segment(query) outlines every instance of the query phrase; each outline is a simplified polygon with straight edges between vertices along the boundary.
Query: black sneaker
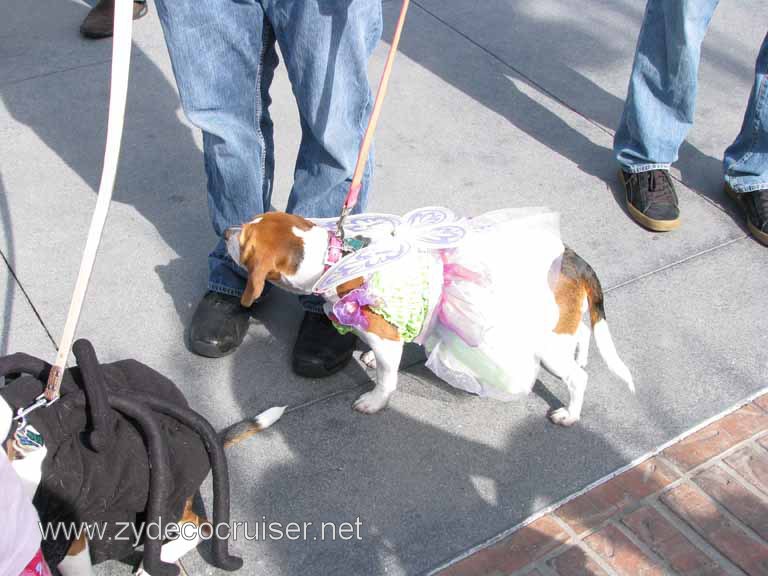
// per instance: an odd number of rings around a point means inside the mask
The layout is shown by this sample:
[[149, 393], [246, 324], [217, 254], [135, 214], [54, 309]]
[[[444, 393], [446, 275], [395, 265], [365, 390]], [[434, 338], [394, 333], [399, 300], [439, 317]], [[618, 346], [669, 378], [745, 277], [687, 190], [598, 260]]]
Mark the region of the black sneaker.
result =
[[630, 216], [641, 225], [650, 230], [660, 232], [668, 231], [678, 228], [680, 224], [680, 214], [677, 197], [672, 179], [668, 171], [658, 169], [639, 173], [630, 173], [620, 170], [619, 176], [625, 188], [627, 205]]
[[738, 193], [727, 184], [725, 186], [726, 192], [746, 213], [748, 227], [752, 235], [762, 244], [768, 245], [768, 190], [761, 190], [743, 193]]
[[292, 363], [293, 371], [298, 375], [311, 378], [320, 378], [329, 376], [343, 369], [351, 359], [358, 338], [352, 332], [345, 335], [339, 333], [325, 314], [306, 312], [301, 324], [296, 342], [293, 350]]
[[213, 358], [223, 357], [234, 352], [242, 342], [247, 331], [251, 312], [249, 308], [241, 306], [239, 297], [208, 291], [198, 305], [191, 322], [189, 331], [190, 349], [195, 353], [202, 356]]

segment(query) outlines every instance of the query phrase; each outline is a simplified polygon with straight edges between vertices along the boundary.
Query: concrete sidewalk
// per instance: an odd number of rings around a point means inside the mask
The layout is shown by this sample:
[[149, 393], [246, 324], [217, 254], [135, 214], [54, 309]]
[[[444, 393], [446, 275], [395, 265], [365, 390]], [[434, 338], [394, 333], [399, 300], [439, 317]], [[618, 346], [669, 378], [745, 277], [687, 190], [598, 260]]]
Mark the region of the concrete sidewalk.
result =
[[[563, 239], [593, 265], [607, 290], [607, 312], [618, 350], [634, 374], [638, 392], [633, 397], [593, 353], [583, 422], [569, 431], [550, 425], [543, 416], [565, 396], [564, 386], [544, 373], [532, 396], [509, 404], [467, 397], [438, 382], [423, 368], [419, 349], [408, 349], [398, 392], [388, 410], [372, 418], [349, 409], [371, 376], [357, 363], [327, 381], [304, 380], [291, 374], [288, 360], [301, 312], [294, 298], [275, 292], [259, 311], [243, 347], [234, 356], [214, 361], [193, 356], [184, 346], [184, 330], [205, 287], [205, 258], [214, 241], [207, 214], [200, 135], [183, 119], [156, 11], [137, 23], [126, 127], [116, 193], [78, 335], [91, 339], [103, 362], [132, 357], [151, 365], [182, 386], [192, 405], [218, 429], [276, 404], [295, 407], [275, 428], [231, 450], [233, 521], [350, 522], [361, 519], [361, 541], [236, 541], [232, 547], [246, 559], [243, 573], [270, 576], [305, 574], [421, 574], [433, 571], [706, 420], [762, 390], [768, 383], [766, 249], [747, 236], [742, 219], [722, 192], [720, 157], [739, 129], [751, 84], [754, 60], [768, 20], [768, 5], [758, 0], [722, 4], [704, 46], [696, 123], [675, 170], [684, 222], [680, 231], [659, 236], [640, 229], [625, 215], [611, 152], [612, 132], [619, 119], [644, 3], [634, 0], [590, 0], [577, 9], [567, 0], [413, 0], [377, 138], [375, 187], [369, 209], [397, 213], [436, 203], [469, 215], [501, 207], [546, 205], [561, 212]], [[88, 6], [71, 0], [6, 1], [0, 9], [0, 247], [0, 354], [21, 351], [51, 359], [60, 336], [95, 200], [104, 146], [111, 42], [83, 41], [76, 32]], [[299, 133], [293, 98], [282, 67], [272, 87], [277, 159], [275, 207], [285, 207]], [[183, 559], [189, 574], [213, 573], [204, 547]], [[389, 39], [400, 2], [385, 1], [385, 39]], [[388, 45], [384, 41], [374, 55], [370, 76], [377, 80]], [[114, 562], [99, 567], [99, 574], [128, 574], [128, 565]]]

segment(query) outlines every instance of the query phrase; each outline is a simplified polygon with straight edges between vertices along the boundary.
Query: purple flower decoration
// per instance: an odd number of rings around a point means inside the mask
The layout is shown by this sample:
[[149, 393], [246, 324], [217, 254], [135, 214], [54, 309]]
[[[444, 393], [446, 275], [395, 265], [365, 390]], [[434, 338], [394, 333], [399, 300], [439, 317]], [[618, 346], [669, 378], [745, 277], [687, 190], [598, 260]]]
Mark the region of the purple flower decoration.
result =
[[362, 287], [352, 290], [334, 304], [332, 310], [336, 320], [339, 324], [356, 328], [363, 330], [367, 330], [368, 326], [368, 321], [363, 312], [363, 307], [377, 304], [377, 300], [367, 293], [368, 286], [365, 283]]

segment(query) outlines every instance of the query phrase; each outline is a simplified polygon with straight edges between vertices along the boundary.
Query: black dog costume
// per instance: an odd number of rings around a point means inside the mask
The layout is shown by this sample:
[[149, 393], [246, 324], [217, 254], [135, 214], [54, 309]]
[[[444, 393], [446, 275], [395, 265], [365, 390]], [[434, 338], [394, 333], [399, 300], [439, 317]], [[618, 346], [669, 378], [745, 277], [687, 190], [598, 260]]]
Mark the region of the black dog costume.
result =
[[[183, 395], [169, 379], [135, 360], [125, 360], [101, 366], [89, 341], [79, 339], [72, 347], [78, 366], [65, 371], [60, 400], [32, 412], [25, 418], [42, 436], [48, 451], [42, 467], [42, 478], [33, 501], [43, 523], [94, 523], [106, 526], [104, 538], [89, 540], [92, 563], [124, 558], [132, 552], [133, 543], [122, 526], [129, 521], [138, 528], [151, 522], [160, 527], [180, 519], [187, 500], [196, 493], [209, 471], [213, 470], [213, 524], [229, 523], [229, 483], [226, 459], [218, 435], [204, 418], [190, 409]], [[0, 358], [0, 376], [20, 375], [0, 390], [1, 395], [14, 411], [29, 405], [43, 392], [51, 365], [24, 353]], [[144, 569], [154, 576], [176, 576], [178, 567], [160, 561], [161, 539], [144, 539]], [[236, 570], [242, 566], [242, 559], [229, 555], [227, 541], [213, 538], [213, 564], [226, 570]], [[55, 567], [65, 556], [71, 542], [59, 531], [59, 538], [43, 541], [43, 553], [49, 564]], [[121, 529], [123, 538], [115, 539]]]

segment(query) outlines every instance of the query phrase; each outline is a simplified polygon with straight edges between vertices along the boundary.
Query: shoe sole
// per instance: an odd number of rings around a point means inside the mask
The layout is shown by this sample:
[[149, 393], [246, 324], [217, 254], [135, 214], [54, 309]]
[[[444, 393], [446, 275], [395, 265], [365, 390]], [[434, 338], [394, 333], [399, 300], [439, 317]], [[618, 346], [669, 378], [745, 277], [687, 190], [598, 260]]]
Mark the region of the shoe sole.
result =
[[197, 341], [199, 342], [190, 342], [189, 347], [190, 351], [197, 355], [209, 358], [221, 358], [232, 354], [238, 349], [239, 345], [232, 348], [231, 350], [223, 351], [214, 344], [207, 343]]
[[102, 39], [112, 37], [113, 35], [112, 31], [106, 32], [105, 33], [99, 32], [93, 32], [81, 27], [80, 32], [83, 37], [89, 39]]
[[659, 232], [667, 232], [679, 228], [681, 221], [680, 217], [674, 220], [659, 220], [653, 219], [642, 213], [629, 202], [628, 197], [628, 192], [626, 182], [624, 178], [623, 171], [620, 169], [618, 173], [619, 179], [623, 186], [625, 191], [625, 201], [630, 217], [643, 227], [652, 231]]
[[743, 205], [740, 195], [726, 183], [725, 188], [726, 193], [739, 207], [744, 212], [746, 219], [748, 228], [750, 232], [757, 241], [766, 246], [768, 246], [768, 233], [763, 232], [754, 225], [749, 217], [747, 212]]

